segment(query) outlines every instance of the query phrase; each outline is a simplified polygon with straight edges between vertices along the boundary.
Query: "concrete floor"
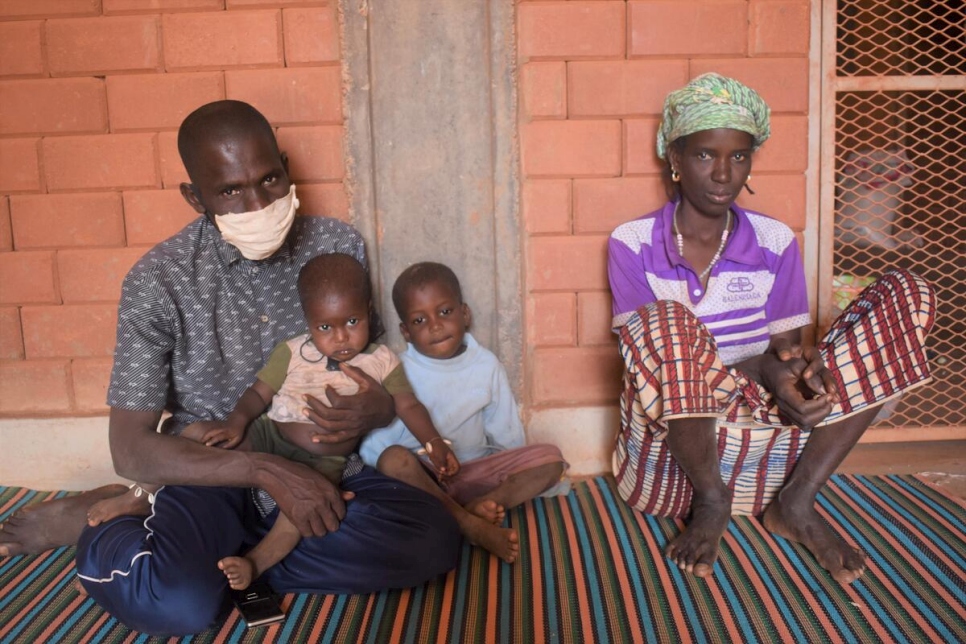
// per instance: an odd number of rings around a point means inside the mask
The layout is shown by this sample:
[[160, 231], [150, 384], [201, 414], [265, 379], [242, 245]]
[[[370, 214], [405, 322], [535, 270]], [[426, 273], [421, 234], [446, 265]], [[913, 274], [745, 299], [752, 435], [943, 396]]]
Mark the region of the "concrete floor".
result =
[[966, 500], [966, 441], [931, 441], [915, 443], [867, 443], [857, 445], [837, 470], [842, 473], [855, 474], [919, 474], [950, 494]]

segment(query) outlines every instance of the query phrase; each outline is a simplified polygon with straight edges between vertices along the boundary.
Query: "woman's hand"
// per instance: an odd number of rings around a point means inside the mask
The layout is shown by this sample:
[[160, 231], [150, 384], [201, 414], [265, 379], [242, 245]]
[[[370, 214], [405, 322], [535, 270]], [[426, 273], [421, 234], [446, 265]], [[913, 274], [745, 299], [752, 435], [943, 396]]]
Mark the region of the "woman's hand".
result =
[[357, 440], [373, 429], [383, 427], [391, 423], [395, 416], [395, 409], [392, 396], [374, 379], [355, 367], [343, 363], [339, 366], [345, 374], [358, 383], [359, 389], [355, 395], [339, 395], [330, 385], [326, 390], [326, 395], [331, 404], [330, 408], [317, 399], [307, 395], [305, 401], [308, 407], [305, 411], [306, 418], [320, 427], [322, 431], [317, 436], [321, 443], [338, 443], [350, 440]]
[[[833, 406], [838, 400], [831, 375], [820, 360], [811, 354], [811, 350], [805, 350], [802, 357], [791, 357], [784, 361], [777, 355], [770, 359], [765, 355], [759, 363], [759, 371], [762, 385], [771, 393], [780, 411], [795, 424], [803, 429], [810, 429], [823, 420], [831, 411]], [[803, 356], [810, 356], [810, 361]]]

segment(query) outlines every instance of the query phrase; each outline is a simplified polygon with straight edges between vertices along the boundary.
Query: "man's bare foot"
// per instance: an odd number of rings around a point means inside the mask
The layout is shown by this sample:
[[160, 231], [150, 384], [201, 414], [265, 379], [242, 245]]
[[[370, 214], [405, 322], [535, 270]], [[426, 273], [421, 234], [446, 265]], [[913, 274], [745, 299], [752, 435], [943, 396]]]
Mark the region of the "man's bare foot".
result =
[[699, 499], [695, 497], [692, 502], [690, 521], [685, 531], [676, 537], [665, 549], [665, 555], [674, 562], [679, 568], [700, 578], [709, 577], [713, 572], [713, 566], [717, 558], [720, 540], [728, 525], [731, 515], [731, 494], [729, 490], [725, 496], [712, 499]]
[[142, 492], [140, 496], [136, 493], [137, 487], [127, 490], [124, 494], [99, 501], [92, 505], [87, 514], [87, 521], [90, 526], [95, 526], [120, 516], [128, 515], [143, 516], [150, 514], [151, 506], [147, 493]]
[[481, 546], [507, 563], [513, 563], [519, 555], [519, 536], [516, 529], [499, 527], [482, 518], [466, 512], [458, 521], [463, 534], [472, 544]]
[[252, 562], [244, 557], [231, 556], [221, 559], [217, 564], [219, 569], [223, 571], [228, 581], [230, 587], [235, 590], [242, 590], [248, 587], [252, 580], [254, 572], [254, 566]]
[[865, 554], [843, 541], [828, 525], [812, 506], [798, 510], [790, 504], [785, 506], [777, 499], [769, 505], [763, 516], [763, 524], [769, 532], [801, 544], [811, 552], [821, 566], [827, 570], [836, 581], [843, 584], [850, 584], [863, 575], [866, 569]]
[[77, 495], [51, 501], [29, 505], [17, 511], [0, 526], [0, 557], [37, 554], [57, 547], [75, 545], [87, 521], [87, 511], [96, 502], [123, 494], [129, 489], [123, 485], [115, 484], [100, 487]]
[[463, 508], [468, 512], [481, 518], [497, 526], [502, 525], [505, 515], [505, 508], [501, 505], [490, 499], [484, 498], [478, 498], [466, 504]]

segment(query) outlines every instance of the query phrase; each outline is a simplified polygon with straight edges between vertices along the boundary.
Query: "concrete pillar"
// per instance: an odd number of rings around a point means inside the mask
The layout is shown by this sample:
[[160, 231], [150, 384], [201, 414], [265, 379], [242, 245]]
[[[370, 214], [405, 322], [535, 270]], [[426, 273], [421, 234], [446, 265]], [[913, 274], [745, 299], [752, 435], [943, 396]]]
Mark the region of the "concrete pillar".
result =
[[397, 350], [403, 346], [389, 292], [396, 277], [407, 265], [424, 260], [440, 261], [452, 267], [461, 280], [465, 299], [474, 311], [473, 335], [502, 359], [519, 394], [522, 356], [521, 237], [518, 206], [513, 0], [342, 0], [340, 4], [346, 94], [344, 98], [352, 221], [366, 237], [382, 313], [390, 330], [389, 342]]

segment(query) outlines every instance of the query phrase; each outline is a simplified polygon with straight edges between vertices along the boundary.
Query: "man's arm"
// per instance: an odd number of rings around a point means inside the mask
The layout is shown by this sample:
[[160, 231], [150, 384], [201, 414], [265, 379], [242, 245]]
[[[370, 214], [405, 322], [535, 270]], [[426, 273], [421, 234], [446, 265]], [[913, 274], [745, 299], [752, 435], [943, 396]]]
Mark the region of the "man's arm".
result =
[[240, 487], [261, 487], [274, 497], [280, 509], [299, 529], [303, 536], [322, 535], [335, 530], [346, 512], [343, 497], [339, 490], [323, 476], [308, 467], [268, 454], [211, 448], [186, 439], [157, 433], [156, 429], [161, 413], [157, 411], [134, 411], [112, 408], [110, 413], [109, 430], [111, 452], [117, 474], [128, 479], [157, 484]]

